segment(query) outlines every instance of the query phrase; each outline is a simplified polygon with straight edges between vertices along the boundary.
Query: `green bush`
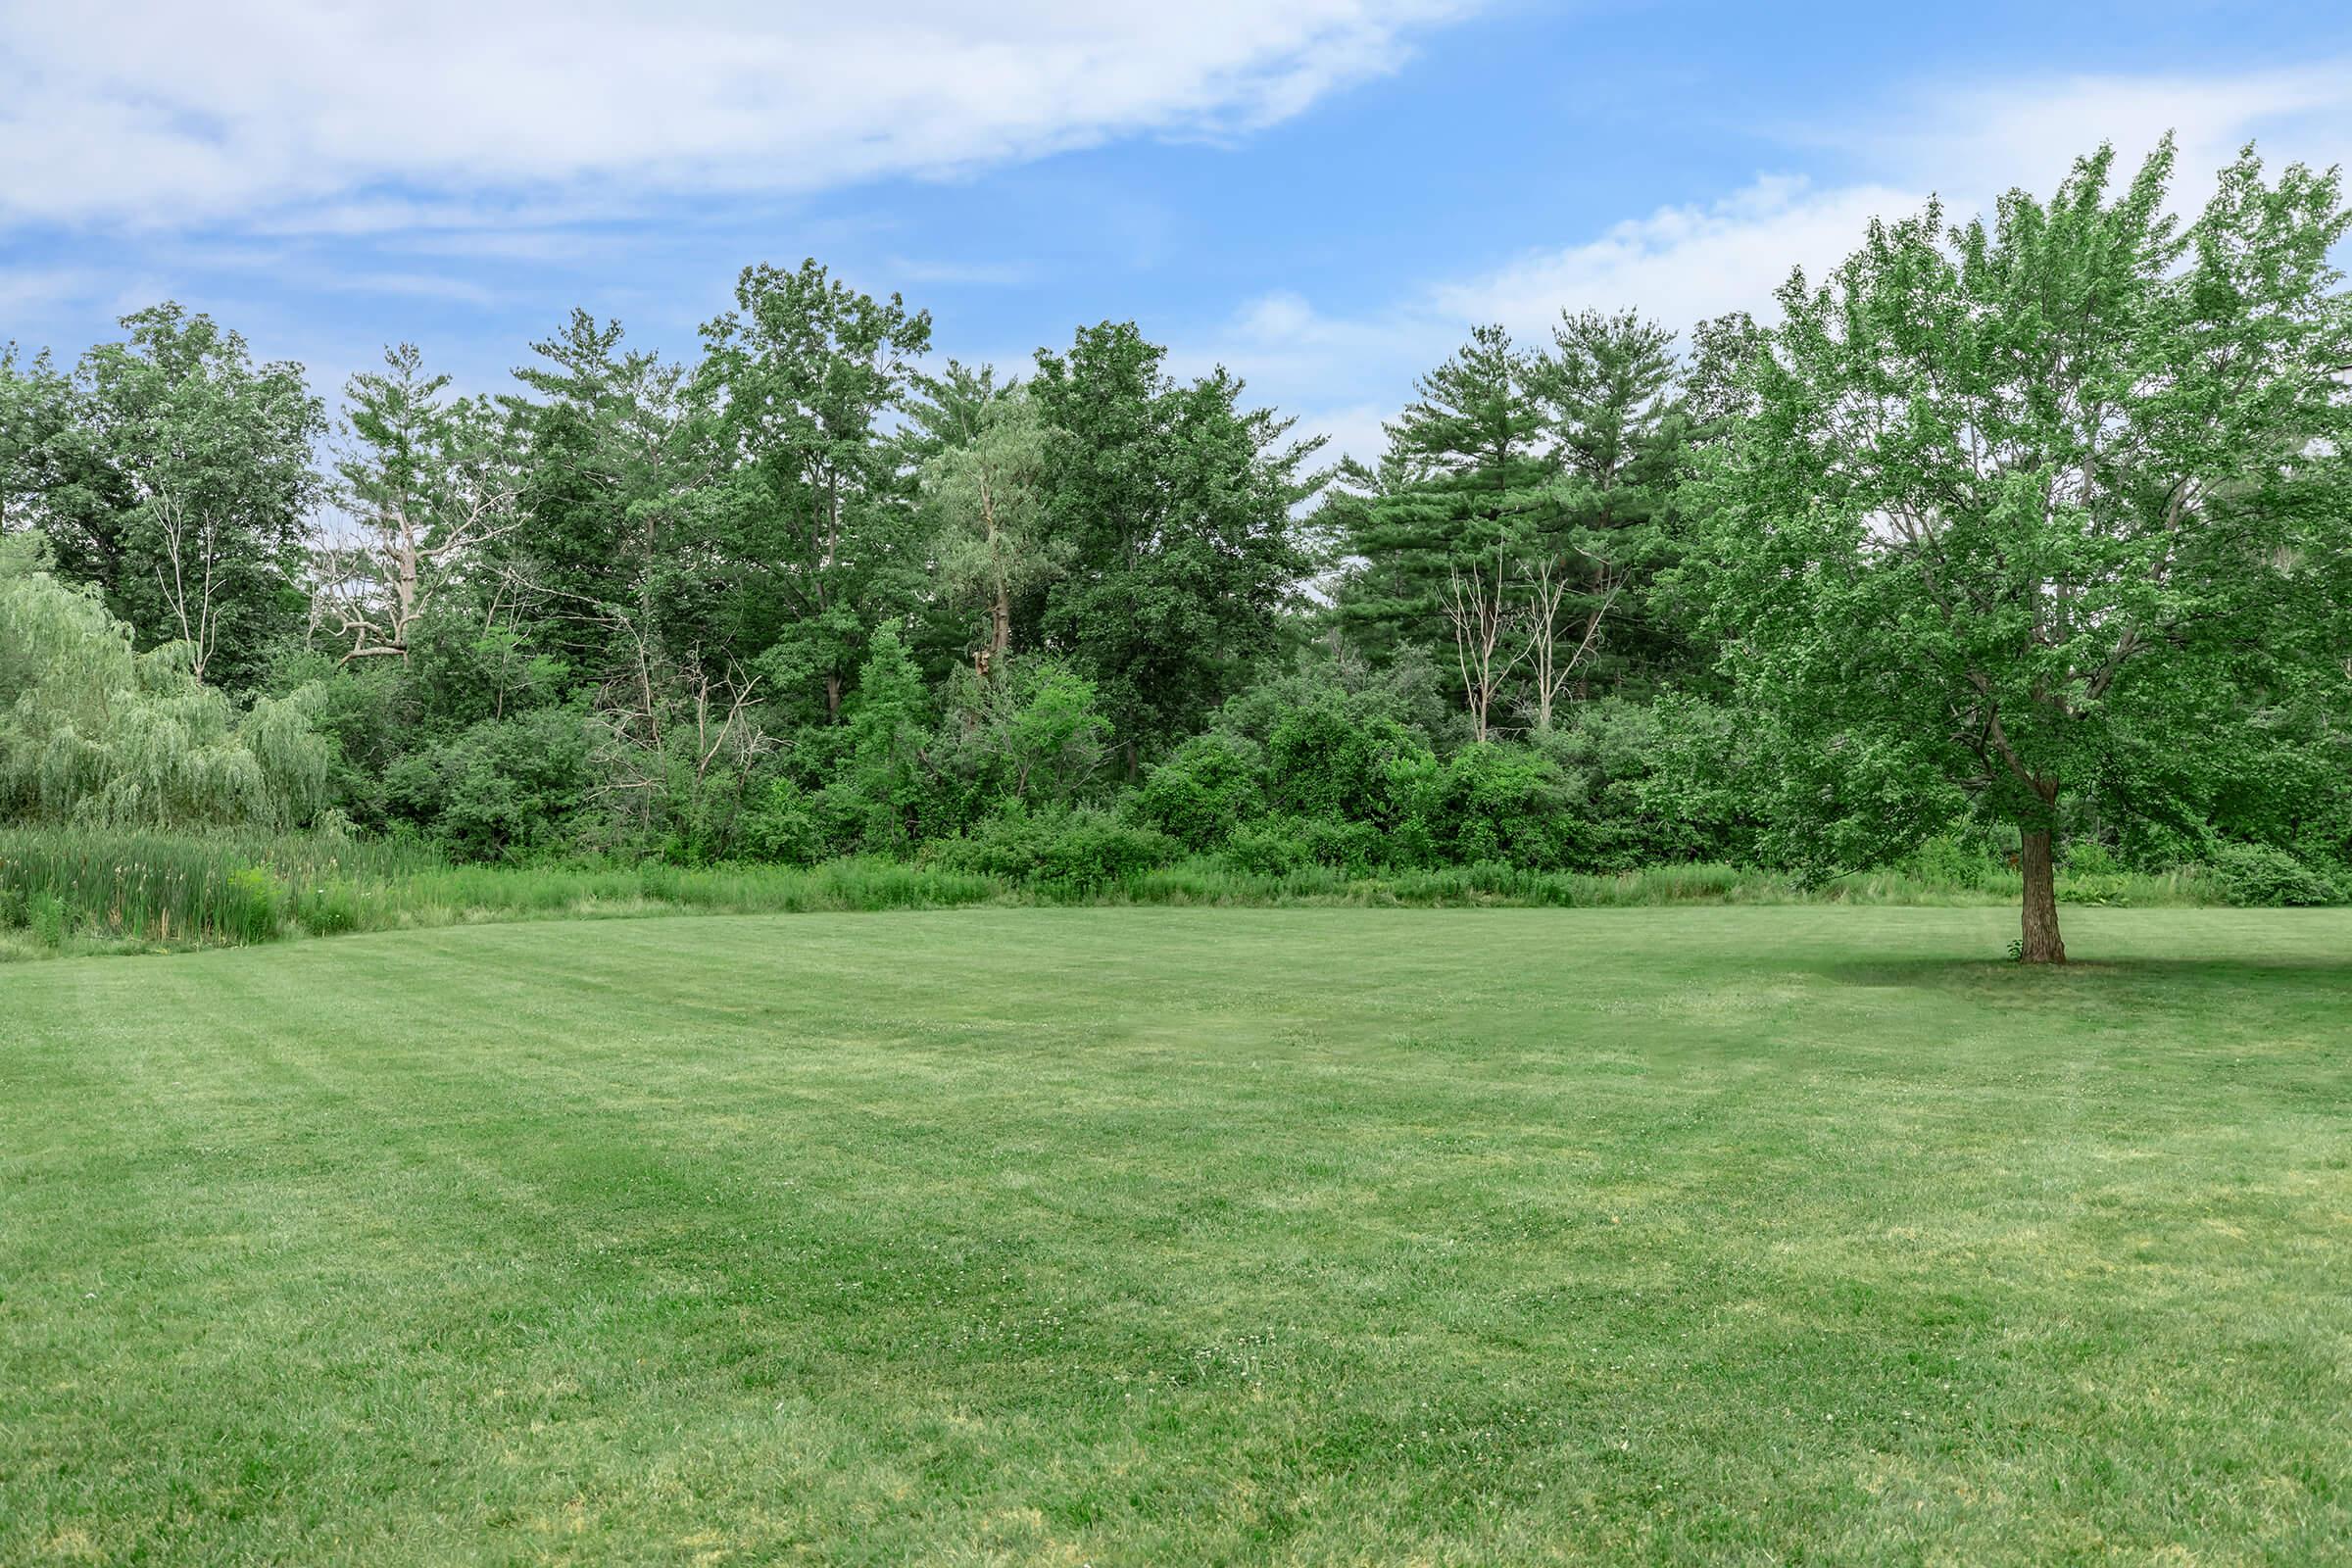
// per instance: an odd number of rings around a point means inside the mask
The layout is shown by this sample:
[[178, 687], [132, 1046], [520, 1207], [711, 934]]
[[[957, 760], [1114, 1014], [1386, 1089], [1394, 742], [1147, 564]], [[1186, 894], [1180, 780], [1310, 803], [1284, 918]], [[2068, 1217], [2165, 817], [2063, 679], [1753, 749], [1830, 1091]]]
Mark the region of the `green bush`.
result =
[[1166, 760], [1151, 770], [1131, 798], [1131, 811], [1140, 820], [1198, 852], [1223, 845], [1236, 829], [1264, 813], [1265, 768], [1259, 748], [1245, 738], [1214, 731], [1188, 739]]
[[1231, 834], [1217, 858], [1220, 864], [1233, 871], [1250, 876], [1284, 876], [1304, 866], [1311, 860], [1307, 850], [1293, 830], [1297, 819], [1287, 818], [1242, 824]]
[[1219, 857], [1219, 862], [1231, 870], [1253, 875], [1284, 875], [1311, 866], [1322, 866], [1359, 877], [1389, 864], [1388, 835], [1369, 822], [1284, 816], [1245, 825], [1233, 833]]
[[931, 862], [947, 869], [1003, 877], [1060, 893], [1094, 890], [1119, 882], [1137, 873], [1175, 862], [1183, 849], [1172, 837], [1150, 827], [1124, 822], [1104, 811], [1089, 808], [1011, 811], [981, 821], [966, 835], [933, 845]]
[[1399, 758], [1389, 766], [1389, 786], [1398, 816], [1392, 844], [1403, 863], [1448, 864], [1502, 863], [1533, 870], [1558, 870], [1579, 862], [1584, 831], [1568, 780], [1556, 763], [1527, 748], [1483, 744], [1466, 747], [1443, 762], [1425, 756]]
[[1308, 819], [1386, 821], [1395, 814], [1389, 784], [1393, 763], [1429, 757], [1428, 749], [1421, 739], [1393, 718], [1352, 716], [1337, 703], [1321, 703], [1286, 711], [1273, 727], [1266, 746], [1267, 792], [1274, 808]]
[[1981, 847], [1949, 834], [1934, 836], [1920, 843], [1901, 867], [1925, 884], [1959, 889], [1984, 888], [1998, 868]]
[[2283, 851], [2267, 845], [2231, 843], [2220, 846], [2214, 854], [2214, 869], [2230, 903], [2242, 906], [2306, 906], [2343, 903], [2346, 895], [2336, 876], [2309, 865]]
[[1753, 850], [1754, 826], [1745, 816], [1752, 792], [1740, 777], [1740, 737], [1734, 714], [1700, 699], [1668, 695], [1646, 703], [1608, 698], [1571, 705], [1560, 729], [1529, 737], [1529, 745], [1561, 765], [1588, 823], [1579, 859], [1597, 868], [1620, 869], [1747, 855]]
[[400, 759], [386, 774], [385, 789], [394, 811], [456, 858], [468, 860], [514, 860], [564, 848], [591, 788], [589, 726], [581, 716], [566, 710], [548, 710], [475, 723], [449, 740]]
[[743, 854], [755, 860], [808, 865], [823, 858], [824, 837], [811, 800], [800, 786], [789, 778], [774, 778], [755, 793], [737, 824]]

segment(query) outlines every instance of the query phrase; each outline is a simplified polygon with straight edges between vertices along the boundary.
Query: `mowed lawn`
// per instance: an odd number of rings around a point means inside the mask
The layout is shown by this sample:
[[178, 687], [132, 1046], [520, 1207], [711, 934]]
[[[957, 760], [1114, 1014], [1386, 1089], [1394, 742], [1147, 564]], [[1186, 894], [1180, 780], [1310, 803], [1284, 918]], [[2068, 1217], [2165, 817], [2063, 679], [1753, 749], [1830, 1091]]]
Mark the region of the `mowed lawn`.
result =
[[2352, 914], [2068, 910], [2076, 968], [2038, 973], [1999, 961], [2008, 911], [1780, 907], [1559, 911], [1064, 909], [482, 926], [157, 958], [64, 960], [0, 969], [0, 1562], [285, 1563], [2319, 1563], [2352, 1561]]

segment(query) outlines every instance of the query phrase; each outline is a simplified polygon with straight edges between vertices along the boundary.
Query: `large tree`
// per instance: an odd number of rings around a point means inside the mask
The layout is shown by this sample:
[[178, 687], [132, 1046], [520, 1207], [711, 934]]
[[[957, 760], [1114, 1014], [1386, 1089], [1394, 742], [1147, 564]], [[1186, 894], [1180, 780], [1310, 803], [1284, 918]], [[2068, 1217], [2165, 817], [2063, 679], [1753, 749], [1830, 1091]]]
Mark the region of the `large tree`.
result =
[[1548, 449], [1547, 416], [1538, 390], [1544, 376], [1539, 359], [1516, 347], [1502, 326], [1480, 326], [1460, 350], [1415, 383], [1416, 397], [1387, 428], [1390, 444], [1377, 483], [1361, 483], [1361, 501], [1344, 507], [1345, 547], [1359, 564], [1342, 588], [1341, 621], [1374, 654], [1385, 656], [1400, 645], [1446, 641], [1464, 596], [1490, 598], [1489, 576], [1515, 576], [1522, 556], [1543, 553], [1558, 542], [1558, 466]]
[[192, 674], [241, 688], [258, 679], [271, 640], [298, 629], [306, 601], [299, 586], [312, 512], [322, 488], [313, 447], [324, 428], [323, 409], [293, 363], [255, 364], [241, 336], [168, 303], [122, 318], [127, 339], [91, 348], [73, 376], [70, 430], [57, 432], [43, 447], [49, 485], [40, 508], [63, 573], [98, 587], [143, 647], [178, 642]]
[[2061, 962], [2052, 840], [2069, 797], [2096, 779], [2142, 813], [2194, 808], [2181, 783], [2252, 744], [2256, 714], [2322, 682], [2343, 699], [2345, 566], [2352, 558], [2352, 494], [2345, 483], [2352, 316], [2328, 254], [2347, 228], [2336, 176], [2293, 166], [2269, 183], [2249, 148], [2185, 231], [2166, 213], [2170, 143], [2121, 191], [2111, 191], [2111, 150], [2081, 161], [2048, 203], [2013, 191], [1992, 218], [1947, 228], [1939, 208], [1870, 229], [1862, 247], [1818, 287], [1794, 276], [1779, 295], [1786, 317], [1743, 374], [1752, 409], [1705, 465], [1710, 549], [1693, 570], [1777, 772], [1782, 849], [1811, 863], [1868, 864], [1941, 827], [1969, 795], [2017, 826], [2024, 883], [2022, 957]]
[[409, 658], [414, 633], [447, 587], [481, 567], [485, 550], [514, 526], [518, 478], [495, 407], [488, 398], [445, 397], [451, 377], [427, 372], [415, 344], [387, 349], [382, 370], [358, 373], [347, 383], [343, 449], [337, 460], [338, 497], [347, 514], [349, 533], [320, 552], [322, 570], [316, 613], [345, 659]]
[[1044, 596], [1039, 630], [1099, 691], [1133, 774], [1144, 757], [1156, 754], [1200, 727], [1210, 710], [1245, 684], [1278, 634], [1278, 614], [1308, 566], [1293, 510], [1321, 483], [1306, 468], [1321, 441], [1292, 441], [1290, 420], [1241, 406], [1242, 383], [1222, 370], [1183, 383], [1163, 371], [1164, 350], [1148, 342], [1133, 323], [1105, 323], [1081, 330], [1066, 356], [1041, 351], [1029, 391], [1048, 429], [1040, 479], [1044, 499], [1042, 543], [1067, 567]]
[[533, 610], [531, 632], [540, 647], [563, 656], [594, 679], [605, 680], [697, 638], [713, 571], [687, 544], [697, 535], [690, 518], [720, 465], [715, 443], [690, 415], [684, 366], [624, 346], [622, 326], [575, 309], [560, 331], [532, 345], [535, 360], [514, 371], [527, 393], [502, 400], [521, 473], [515, 523], [496, 548]]
[[[939, 590], [953, 612], [967, 616], [976, 610], [986, 628], [972, 656], [982, 676], [1002, 677], [1012, 652], [1014, 611], [1056, 573], [1059, 559], [1043, 530], [1045, 508], [1043, 476], [1047, 430], [1027, 390], [1015, 387], [973, 405], [952, 441], [939, 447], [920, 466], [921, 502], [925, 519], [935, 530], [930, 551]], [[946, 405], [932, 404], [934, 412], [948, 413]]]
[[[1531, 608], [1531, 627], [1542, 651], [1570, 628], [1585, 638], [1591, 656], [1579, 675], [1579, 684], [1592, 678], [1655, 680], [1672, 673], [1680, 661], [1676, 638], [1652, 601], [1651, 584], [1677, 554], [1667, 518], [1678, 472], [1684, 420], [1675, 396], [1674, 334], [1633, 312], [1566, 314], [1554, 330], [1555, 351], [1536, 365], [1535, 389], [1545, 410], [1560, 471], [1558, 513], [1535, 561], [1546, 591]], [[1547, 726], [1555, 695], [1538, 678], [1539, 726]], [[1565, 672], [1566, 661], [1546, 660], [1551, 668]]]
[[885, 426], [908, 399], [916, 360], [930, 348], [929, 314], [858, 292], [810, 260], [792, 272], [765, 266], [745, 269], [736, 290], [737, 307], [703, 328], [709, 352], [697, 374], [697, 391], [725, 468], [704, 531], [705, 565], [726, 588], [719, 632], [738, 650], [759, 650], [774, 695], [837, 720], [871, 631], [921, 574], [906, 472]]

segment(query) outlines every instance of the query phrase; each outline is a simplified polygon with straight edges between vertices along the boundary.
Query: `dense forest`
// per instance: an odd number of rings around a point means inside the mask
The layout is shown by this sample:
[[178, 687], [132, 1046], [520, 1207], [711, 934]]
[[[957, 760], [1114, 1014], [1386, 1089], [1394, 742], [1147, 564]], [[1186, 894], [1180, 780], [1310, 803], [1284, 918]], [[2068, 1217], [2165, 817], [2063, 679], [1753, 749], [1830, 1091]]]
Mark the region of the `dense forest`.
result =
[[969, 871], [1143, 867], [1200, 855], [1254, 870], [1468, 865], [1604, 870], [1699, 859], [1831, 872], [1925, 853], [2022, 865], [2030, 907], [2054, 858], [2148, 867], [2226, 862], [2301, 900], [2338, 896], [2352, 856], [2345, 426], [2352, 317], [2329, 258], [2347, 224], [2334, 175], [2239, 161], [2192, 221], [2167, 216], [2168, 151], [2126, 181], [2097, 154], [2056, 192], [1958, 224], [1936, 210], [1874, 226], [1836, 272], [1787, 282], [1770, 325], [1740, 316], [1670, 327], [1634, 313], [1567, 312], [1540, 342], [1486, 326], [1419, 380], [1376, 466], [1334, 461], [1226, 372], [1184, 380], [1134, 322], [1091, 324], [1010, 371], [936, 360], [926, 312], [863, 293], [817, 265], [747, 268], [691, 361], [663, 359], [583, 311], [529, 347], [509, 393], [465, 396], [406, 343], [327, 400], [295, 364], [259, 363], [231, 325], [165, 303], [72, 362], [14, 348], [0, 358], [0, 817], [129, 828], [328, 826], [423, 842], [458, 859], [917, 858]]

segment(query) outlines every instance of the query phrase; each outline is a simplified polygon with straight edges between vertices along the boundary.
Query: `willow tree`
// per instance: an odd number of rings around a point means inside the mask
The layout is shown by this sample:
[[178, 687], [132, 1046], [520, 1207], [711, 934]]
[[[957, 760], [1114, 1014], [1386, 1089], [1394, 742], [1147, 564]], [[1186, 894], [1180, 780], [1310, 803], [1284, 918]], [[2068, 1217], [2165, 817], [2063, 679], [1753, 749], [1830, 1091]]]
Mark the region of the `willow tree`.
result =
[[1793, 276], [1779, 294], [1785, 318], [1743, 371], [1750, 411], [1706, 462], [1707, 552], [1691, 570], [1775, 765], [1782, 848], [1813, 865], [1870, 864], [1941, 828], [1972, 796], [2017, 827], [2024, 886], [2022, 957], [2062, 962], [2052, 842], [2072, 793], [2089, 787], [2156, 817], [2192, 808], [2180, 783], [2261, 742], [2257, 719], [2285, 694], [2344, 680], [2345, 562], [2352, 559], [2352, 499], [2345, 484], [2352, 317], [2328, 253], [2347, 227], [2336, 175], [2292, 166], [2271, 183], [2248, 148], [2186, 228], [2168, 215], [2169, 140], [2121, 192], [2111, 190], [2112, 150], [2080, 161], [2050, 202], [2013, 191], [1992, 218], [1947, 228], [1939, 209], [1884, 224], [1820, 287]]
[[120, 827], [295, 826], [312, 820], [326, 803], [329, 748], [311, 722], [321, 694], [315, 685], [239, 710], [222, 691], [196, 678], [183, 644], [168, 643], [145, 653], [134, 653], [131, 628], [112, 615], [93, 591], [57, 578], [45, 536], [29, 531], [0, 539], [0, 819], [68, 821]]

